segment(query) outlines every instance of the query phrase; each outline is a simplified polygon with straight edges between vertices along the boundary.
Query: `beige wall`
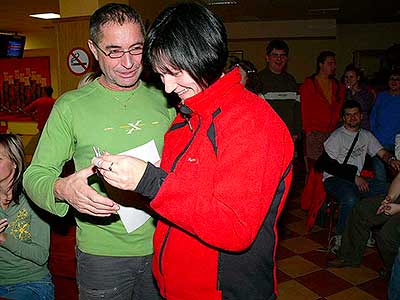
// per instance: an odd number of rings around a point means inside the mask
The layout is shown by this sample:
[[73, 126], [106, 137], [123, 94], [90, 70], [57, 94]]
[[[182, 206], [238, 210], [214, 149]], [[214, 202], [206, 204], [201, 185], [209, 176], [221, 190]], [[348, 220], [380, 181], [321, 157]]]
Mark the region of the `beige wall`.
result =
[[[337, 76], [340, 77], [346, 65], [352, 62], [353, 56], [353, 52], [357, 50], [380, 49], [386, 49], [395, 43], [400, 43], [400, 23], [358, 24], [336, 24], [336, 36], [331, 36], [332, 30], [329, 23], [317, 23], [313, 24], [318, 27], [319, 36], [313, 36], [306, 30], [309, 23], [301, 24], [289, 20], [285, 26], [281, 21], [277, 27], [277, 22], [263, 22], [261, 26], [259, 21], [258, 26], [242, 23], [240, 27], [227, 24], [229, 43], [229, 49], [233, 51], [239, 50], [243, 50], [244, 58], [253, 62], [259, 70], [265, 67], [265, 48], [268, 42], [274, 38], [283, 38], [288, 44], [290, 48], [288, 71], [293, 74], [298, 82], [302, 82], [304, 78], [314, 72], [315, 68], [315, 59], [320, 51], [328, 49], [336, 52], [337, 56]], [[293, 36], [293, 23], [298, 27], [298, 36]], [[270, 27], [276, 29], [271, 32]], [[262, 31], [265, 31], [263, 38]], [[235, 39], [231, 39], [232, 35]]]
[[[302, 82], [304, 78], [314, 72], [316, 57], [320, 51], [328, 49], [336, 51], [338, 64], [337, 73], [339, 77], [346, 65], [352, 61], [352, 55], [355, 50], [378, 49], [386, 49], [393, 44], [400, 41], [400, 23], [358, 24], [335, 24], [334, 20], [301, 20], [297, 21], [226, 23], [230, 50], [243, 50], [244, 58], [253, 62], [259, 70], [265, 67], [265, 46], [272, 38], [282, 38], [286, 40], [290, 48], [289, 65], [288, 69], [296, 78], [298, 82]], [[50, 56], [52, 83], [56, 95], [75, 87], [80, 77], [71, 74], [66, 68], [66, 54], [73, 47], [86, 47], [86, 41], [88, 37], [88, 19], [71, 22], [65, 21], [58, 25], [58, 30], [65, 36], [60, 43], [59, 52], [57, 52], [56, 28], [51, 32], [27, 34], [26, 51], [25, 56]], [[144, 20], [156, 17], [156, 12], [150, 13], [148, 11], [159, 11], [159, 7], [152, 8], [151, 2], [143, 5], [138, 2], [134, 5], [140, 12], [145, 11]]]

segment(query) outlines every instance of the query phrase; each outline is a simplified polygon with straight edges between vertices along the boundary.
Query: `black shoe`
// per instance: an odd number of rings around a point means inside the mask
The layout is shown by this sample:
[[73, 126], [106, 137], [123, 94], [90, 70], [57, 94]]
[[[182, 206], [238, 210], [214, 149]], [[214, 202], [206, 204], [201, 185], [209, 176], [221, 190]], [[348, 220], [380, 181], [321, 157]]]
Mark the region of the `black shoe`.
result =
[[358, 266], [352, 263], [339, 258], [336, 258], [327, 262], [328, 267], [339, 268], [347, 267], [351, 267]]

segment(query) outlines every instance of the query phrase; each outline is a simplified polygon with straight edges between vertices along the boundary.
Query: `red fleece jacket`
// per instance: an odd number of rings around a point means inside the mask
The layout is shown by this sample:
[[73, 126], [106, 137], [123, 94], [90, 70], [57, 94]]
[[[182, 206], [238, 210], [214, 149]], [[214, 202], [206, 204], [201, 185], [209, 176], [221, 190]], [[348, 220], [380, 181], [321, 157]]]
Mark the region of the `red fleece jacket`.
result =
[[[179, 114], [166, 134], [161, 166], [168, 174], [159, 191], [150, 206], [163, 218], [158, 222], [154, 239], [155, 252], [153, 262], [153, 271], [163, 296], [170, 300], [219, 300], [225, 292], [237, 293], [234, 288], [241, 289], [250, 296], [245, 299], [251, 299], [257, 288], [262, 289], [265, 297], [256, 299], [274, 299], [276, 283], [275, 275], [276, 221], [284, 205], [292, 175], [290, 166], [293, 155], [293, 144], [288, 129], [266, 101], [244, 89], [240, 82], [240, 72], [235, 69], [202, 92], [184, 102], [193, 112], [190, 120], [193, 132]], [[229, 262], [247, 256], [241, 266]], [[238, 267], [230, 278], [226, 278], [228, 269]], [[234, 285], [235, 277], [240, 278], [242, 274], [244, 280]]]
[[332, 80], [332, 101], [330, 104], [325, 97], [321, 87], [316, 79], [306, 78], [300, 89], [302, 118], [303, 130], [307, 133], [312, 131], [329, 132], [333, 131], [336, 127], [340, 118], [340, 112], [344, 99], [344, 86], [336, 81]]

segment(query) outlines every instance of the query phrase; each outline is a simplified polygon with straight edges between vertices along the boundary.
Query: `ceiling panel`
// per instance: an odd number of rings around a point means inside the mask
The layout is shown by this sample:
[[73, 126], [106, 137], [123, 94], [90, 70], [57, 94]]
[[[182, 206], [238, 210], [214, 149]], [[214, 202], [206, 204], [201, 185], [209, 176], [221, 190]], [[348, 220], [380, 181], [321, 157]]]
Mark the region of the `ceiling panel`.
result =
[[[339, 23], [363, 23], [386, 22], [400, 22], [400, 1], [384, 0], [308, 0], [237, 0], [238, 5], [210, 6], [215, 12], [223, 18], [225, 22], [246, 21], [259, 21], [293, 19], [307, 19], [336, 18]], [[53, 21], [30, 18], [28, 14], [43, 12], [59, 12], [59, 0], [1, 0], [0, 11], [0, 32], [12, 32], [25, 33], [35, 31], [43, 31], [48, 30], [54, 27]], [[175, 0], [150, 0], [152, 8], [157, 7], [161, 8], [176, 2]], [[135, 0], [130, 3], [138, 2], [140, 0]]]

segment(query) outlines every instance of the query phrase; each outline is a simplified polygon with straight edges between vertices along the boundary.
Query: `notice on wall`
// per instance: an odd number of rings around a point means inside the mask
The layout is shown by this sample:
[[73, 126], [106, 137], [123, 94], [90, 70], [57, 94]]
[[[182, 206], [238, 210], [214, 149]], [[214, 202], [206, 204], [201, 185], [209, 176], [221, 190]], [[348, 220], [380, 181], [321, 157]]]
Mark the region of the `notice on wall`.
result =
[[88, 72], [89, 70], [90, 64], [90, 60], [89, 55], [86, 49], [82, 48], [75, 48], [68, 52], [67, 60], [68, 70], [75, 75], [80, 76]]

